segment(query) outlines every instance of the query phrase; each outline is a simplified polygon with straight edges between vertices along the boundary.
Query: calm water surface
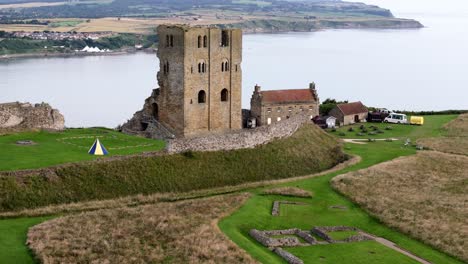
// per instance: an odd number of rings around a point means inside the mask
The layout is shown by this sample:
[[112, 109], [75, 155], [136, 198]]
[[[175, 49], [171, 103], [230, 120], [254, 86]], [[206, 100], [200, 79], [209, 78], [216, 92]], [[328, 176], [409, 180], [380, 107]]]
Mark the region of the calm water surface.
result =
[[[311, 80], [316, 82], [321, 100], [330, 97], [339, 99], [361, 100], [368, 105], [396, 109], [421, 110], [468, 109], [468, 13], [467, 9], [438, 12], [436, 8], [422, 14], [411, 9], [408, 13], [394, 12], [399, 16], [416, 18], [428, 27], [420, 30], [334, 30], [310, 33], [244, 35], [243, 68], [243, 107], [248, 108], [254, 84], [259, 84], [265, 89], [306, 88]], [[16, 101], [49, 102], [66, 116], [66, 125], [71, 127], [86, 126], [101, 126], [114, 127], [130, 118], [135, 111], [140, 109], [145, 99], [156, 85], [157, 57], [152, 54], [139, 53], [129, 55], [74, 58], [48, 58], [19, 60], [0, 64], [0, 102]], [[373, 3], [384, 4], [394, 9], [387, 0], [374, 0]]]

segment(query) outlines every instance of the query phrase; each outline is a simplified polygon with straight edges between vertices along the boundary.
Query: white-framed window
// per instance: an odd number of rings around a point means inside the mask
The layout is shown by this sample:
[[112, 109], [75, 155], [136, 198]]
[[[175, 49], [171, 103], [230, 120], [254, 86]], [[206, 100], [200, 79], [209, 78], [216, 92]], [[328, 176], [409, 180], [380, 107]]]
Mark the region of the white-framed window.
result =
[[281, 121], [281, 117], [277, 117], [277, 122], [280, 122]]
[[267, 118], [267, 125], [270, 125], [271, 123], [271, 118]]

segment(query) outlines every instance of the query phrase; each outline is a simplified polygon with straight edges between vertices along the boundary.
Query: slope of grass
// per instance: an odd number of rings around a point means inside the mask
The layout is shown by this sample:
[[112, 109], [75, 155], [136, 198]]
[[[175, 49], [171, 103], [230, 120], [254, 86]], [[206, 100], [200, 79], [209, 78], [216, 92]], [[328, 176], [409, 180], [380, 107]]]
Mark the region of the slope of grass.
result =
[[[285, 211], [280, 211], [280, 217], [271, 217], [271, 207], [274, 200], [285, 199], [281, 196], [269, 196], [261, 195], [262, 189], [252, 191], [255, 195], [240, 209], [220, 222], [219, 226], [230, 238], [247, 251], [256, 259], [264, 263], [283, 263], [283, 260], [255, 241], [247, 234], [251, 228], [262, 230], [285, 229], [294, 227], [309, 230], [315, 226], [330, 226], [337, 225], [354, 226], [367, 232], [390, 240], [400, 247], [434, 263], [462, 263], [457, 260], [385, 226], [376, 219], [370, 216], [357, 205], [351, 202], [333, 190], [329, 183], [332, 178], [340, 174], [361, 169], [402, 156], [412, 155], [416, 153], [415, 149], [408, 147], [403, 147], [403, 141], [393, 142], [375, 142], [363, 145], [349, 143], [344, 146], [348, 153], [361, 156], [363, 160], [358, 164], [340, 171], [324, 176], [285, 184], [281, 186], [294, 186], [314, 193], [314, 198], [296, 198], [288, 197], [288, 200], [295, 200], [310, 203], [310, 206], [288, 206]], [[333, 263], [415, 263], [414, 260], [374, 242], [371, 241], [337, 245], [326, 245], [292, 248], [287, 250], [304, 260], [305, 263], [316, 263], [322, 261]], [[437, 134], [444, 123], [454, 117], [446, 116], [442, 118], [430, 119], [430, 125], [421, 127], [408, 126], [407, 134], [418, 136]], [[340, 210], [330, 209], [334, 205], [346, 206], [347, 210]]]
[[[84, 129], [67, 129], [62, 132], [28, 132], [5, 135], [0, 135], [0, 171], [10, 171], [22, 169], [29, 169], [40, 168], [65, 163], [96, 159], [97, 157], [87, 153], [96, 138], [99, 138], [103, 144], [108, 149], [110, 156], [117, 155], [122, 155], [135, 154], [144, 152], [161, 150], [164, 146], [164, 142], [123, 134], [109, 129], [97, 128], [88, 128]], [[31, 140], [35, 142], [35, 145], [17, 145], [16, 142], [21, 140]]]
[[233, 185], [249, 182], [285, 178], [310, 174], [330, 168], [347, 158], [341, 149], [341, 144], [333, 137], [328, 135], [312, 124], [303, 127], [289, 138], [276, 140], [268, 144], [255, 148], [230, 151], [189, 153], [154, 157], [133, 157], [105, 162], [76, 164], [53, 169], [54, 176], [50, 177], [45, 177], [34, 175], [16, 179], [12, 177], [0, 177], [0, 211], [15, 210], [25, 208], [32, 208], [47, 205], [99, 199], [106, 199], [136, 194], [148, 194], [160, 192], [180, 192]]
[[444, 132], [444, 137], [432, 138], [427, 138], [419, 139], [418, 143], [424, 146], [438, 151], [455, 154], [468, 155], [468, 114], [463, 114], [456, 119], [450, 122], [444, 126], [445, 134]]

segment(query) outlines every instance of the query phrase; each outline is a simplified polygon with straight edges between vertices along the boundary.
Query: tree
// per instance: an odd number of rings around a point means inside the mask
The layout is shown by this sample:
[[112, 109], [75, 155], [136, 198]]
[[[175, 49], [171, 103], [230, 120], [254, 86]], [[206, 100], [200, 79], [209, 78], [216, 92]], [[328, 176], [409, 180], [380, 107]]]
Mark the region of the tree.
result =
[[338, 104], [344, 103], [348, 103], [348, 100], [342, 101], [337, 101], [336, 99], [328, 98], [322, 102], [319, 107], [319, 111], [321, 115], [328, 115], [331, 110]]

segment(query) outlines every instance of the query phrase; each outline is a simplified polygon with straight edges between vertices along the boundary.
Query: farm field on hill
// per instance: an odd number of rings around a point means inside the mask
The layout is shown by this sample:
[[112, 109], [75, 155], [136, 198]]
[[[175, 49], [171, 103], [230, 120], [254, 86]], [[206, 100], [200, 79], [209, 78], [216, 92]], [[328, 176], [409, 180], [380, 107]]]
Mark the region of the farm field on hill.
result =
[[[119, 155], [126, 155], [161, 150], [164, 146], [164, 142], [123, 134], [110, 129], [96, 128], [87, 128], [83, 129], [67, 129], [62, 132], [28, 132], [5, 135], [0, 135], [0, 171], [11, 171], [16, 170], [41, 168], [65, 163], [92, 160], [96, 159], [96, 156], [89, 155], [88, 151], [96, 138], [99, 138], [109, 152], [110, 156]], [[37, 144], [29, 145], [19, 145], [15, 143], [22, 140], [31, 140]]]

